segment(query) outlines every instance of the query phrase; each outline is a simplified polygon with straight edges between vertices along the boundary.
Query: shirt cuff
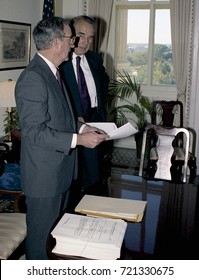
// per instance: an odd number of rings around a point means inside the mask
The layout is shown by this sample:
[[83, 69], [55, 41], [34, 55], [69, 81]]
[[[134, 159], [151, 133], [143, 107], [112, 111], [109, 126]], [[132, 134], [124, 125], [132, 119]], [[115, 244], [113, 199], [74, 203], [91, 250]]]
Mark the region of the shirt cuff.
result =
[[77, 134], [73, 134], [71, 145], [71, 148], [75, 148], [77, 143]]
[[83, 124], [80, 128], [79, 130], [79, 134], [81, 134], [86, 125], [87, 124]]
[[[71, 148], [75, 148], [77, 144], [77, 134], [73, 134], [73, 136], [71, 144]], [[83, 124], [80, 128], [79, 130], [79, 134], [81, 134], [83, 130], [86, 125], [87, 124]]]

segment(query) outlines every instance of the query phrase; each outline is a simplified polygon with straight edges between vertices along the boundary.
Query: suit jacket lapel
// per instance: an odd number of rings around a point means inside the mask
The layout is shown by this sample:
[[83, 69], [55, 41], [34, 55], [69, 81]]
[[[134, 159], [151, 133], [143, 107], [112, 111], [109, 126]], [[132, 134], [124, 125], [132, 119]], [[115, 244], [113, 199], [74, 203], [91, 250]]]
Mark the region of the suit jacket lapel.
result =
[[99, 97], [101, 93], [99, 93], [100, 86], [99, 73], [97, 73], [97, 66], [95, 58], [89, 50], [85, 55], [91, 71], [95, 84], [96, 88], [96, 92], [97, 96], [98, 104], [100, 104], [100, 100], [98, 99], [101, 97]]
[[76, 123], [75, 121], [74, 114], [69, 96], [63, 82], [63, 87], [64, 93], [61, 88], [59, 84], [51, 70], [46, 63], [38, 54], [35, 55], [36, 63], [39, 63], [42, 69], [45, 76], [46, 76], [47, 80], [49, 83], [51, 88], [55, 93], [58, 98], [60, 98], [64, 106], [68, 106], [70, 112], [72, 117], [74, 127], [76, 127]]
[[69, 61], [64, 64], [62, 69], [64, 74], [67, 75], [67, 79], [66, 82], [69, 88], [70, 94], [72, 99], [75, 104], [75, 108], [78, 108], [76, 109], [79, 114], [77, 115], [81, 115], [80, 97], [79, 94], [78, 87], [76, 79], [75, 74], [72, 63], [73, 62]]

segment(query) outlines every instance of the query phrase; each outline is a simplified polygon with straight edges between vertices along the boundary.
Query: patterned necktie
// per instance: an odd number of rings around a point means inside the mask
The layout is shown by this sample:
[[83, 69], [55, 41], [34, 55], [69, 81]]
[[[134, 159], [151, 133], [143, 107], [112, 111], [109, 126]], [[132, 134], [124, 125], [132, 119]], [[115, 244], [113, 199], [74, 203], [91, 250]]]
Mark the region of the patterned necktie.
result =
[[89, 121], [89, 119], [91, 108], [91, 103], [89, 94], [85, 78], [84, 74], [80, 65], [81, 56], [77, 56], [76, 59], [77, 65], [76, 63], [77, 69], [77, 73], [78, 85], [80, 96], [81, 101], [81, 105], [83, 116], [81, 117], [83, 117], [85, 121]]

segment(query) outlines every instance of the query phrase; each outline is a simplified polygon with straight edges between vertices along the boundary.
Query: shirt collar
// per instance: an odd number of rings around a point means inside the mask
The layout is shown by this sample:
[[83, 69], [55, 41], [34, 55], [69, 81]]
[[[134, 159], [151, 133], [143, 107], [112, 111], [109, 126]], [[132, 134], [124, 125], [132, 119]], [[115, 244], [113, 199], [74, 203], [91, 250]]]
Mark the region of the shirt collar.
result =
[[57, 69], [55, 65], [45, 57], [41, 54], [39, 52], [38, 54], [47, 64], [55, 76], [56, 76], [56, 73]]
[[77, 56], [81, 57], [82, 64], [83, 62], [84, 64], [85, 56], [86, 55], [76, 55], [74, 52], [72, 58], [73, 56], [73, 60], [77, 60], [76, 59]]

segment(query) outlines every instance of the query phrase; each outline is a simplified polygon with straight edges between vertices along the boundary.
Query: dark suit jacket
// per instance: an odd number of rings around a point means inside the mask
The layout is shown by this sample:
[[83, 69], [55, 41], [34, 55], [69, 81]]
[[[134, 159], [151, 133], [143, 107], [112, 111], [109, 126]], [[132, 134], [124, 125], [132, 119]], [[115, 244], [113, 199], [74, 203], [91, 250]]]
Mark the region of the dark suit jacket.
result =
[[[105, 142], [94, 149], [90, 149], [83, 147], [79, 147], [79, 164], [80, 164], [78, 177], [81, 187], [86, 190], [93, 189], [93, 186], [102, 186], [103, 174], [103, 155], [105, 151], [104, 147]], [[106, 73], [101, 56], [97, 53], [92, 51], [88, 51], [85, 55], [87, 60], [95, 83], [98, 103], [97, 110], [97, 115], [96, 110], [92, 117], [89, 121], [93, 122], [102, 121], [106, 121], [105, 99], [108, 92], [109, 77]], [[73, 105], [77, 116], [82, 116], [81, 107], [80, 97], [78, 87], [74, 70], [73, 65], [71, 60], [65, 62], [61, 64], [62, 76], [64, 78], [67, 89], [70, 94]], [[97, 194], [98, 192], [91, 194]]]
[[[94, 121], [106, 121], [105, 98], [108, 93], [108, 90], [109, 78], [105, 70], [101, 56], [97, 53], [92, 51], [88, 51], [85, 55], [89, 65], [91, 72], [93, 76], [96, 88], [97, 93], [98, 109], [98, 115], [96, 120], [91, 120]], [[74, 70], [73, 65], [71, 60], [65, 62], [61, 64], [62, 75], [66, 86], [71, 95], [72, 99], [74, 103], [74, 106], [78, 116], [82, 116], [81, 109], [79, 92]]]
[[65, 96], [52, 72], [44, 60], [40, 56], [36, 54], [34, 58], [20, 76], [17, 82], [15, 91], [17, 107], [20, 119], [21, 133], [22, 133], [21, 142], [21, 187], [27, 196], [37, 197], [52, 196], [60, 194], [66, 191], [69, 187], [73, 178], [74, 173], [76, 173], [76, 149], [71, 149], [72, 134], [77, 132], [77, 130], [70, 102], [66, 92]]

